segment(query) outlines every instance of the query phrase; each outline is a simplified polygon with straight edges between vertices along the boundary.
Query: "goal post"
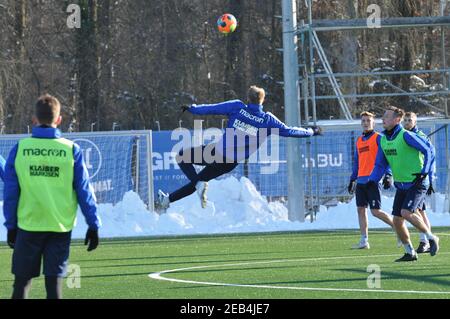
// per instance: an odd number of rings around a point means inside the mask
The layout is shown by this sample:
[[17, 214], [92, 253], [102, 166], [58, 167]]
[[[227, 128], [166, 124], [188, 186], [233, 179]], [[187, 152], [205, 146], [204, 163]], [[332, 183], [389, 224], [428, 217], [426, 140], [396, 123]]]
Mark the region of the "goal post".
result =
[[[92, 132], [68, 133], [63, 133], [62, 136], [78, 144], [82, 150], [83, 156], [98, 203], [106, 203], [115, 204], [123, 199], [124, 194], [130, 191], [136, 192], [149, 209], [153, 211], [154, 205], [153, 182], [153, 175], [150, 155], [152, 151], [152, 131], [148, 130], [136, 131]], [[21, 135], [0, 135], [0, 154], [6, 159], [13, 146], [20, 140], [31, 135], [19, 134]], [[3, 183], [0, 183], [0, 200], [3, 200]]]
[[[296, 2], [293, 0], [282, 0], [283, 30], [283, 61], [284, 83], [284, 99], [286, 124], [290, 126], [295, 126], [299, 127], [301, 123], [299, 107], [300, 96], [298, 70], [297, 37], [295, 33], [297, 28], [296, 7]], [[303, 171], [300, 162], [300, 153], [301, 155], [300, 142], [296, 139], [290, 138], [287, 142], [287, 163], [288, 185], [288, 212], [289, 220], [303, 222], [305, 218], [304, 185]]]

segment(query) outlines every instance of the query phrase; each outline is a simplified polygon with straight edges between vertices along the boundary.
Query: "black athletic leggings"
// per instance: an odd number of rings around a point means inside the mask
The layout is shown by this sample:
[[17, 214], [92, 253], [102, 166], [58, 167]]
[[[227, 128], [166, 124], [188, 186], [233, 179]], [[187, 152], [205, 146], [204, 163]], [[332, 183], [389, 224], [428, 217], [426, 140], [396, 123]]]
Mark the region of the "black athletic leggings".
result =
[[[195, 186], [198, 181], [208, 181], [230, 172], [239, 164], [237, 162], [227, 163], [224, 157], [221, 162], [215, 162], [209, 163], [205, 161], [203, 154], [204, 151], [207, 146], [203, 145], [198, 147], [181, 150], [177, 157], [177, 162], [180, 168], [190, 181], [188, 184], [175, 191], [169, 195], [170, 202], [174, 202], [190, 195], [196, 190]], [[200, 165], [205, 166], [197, 175], [194, 165]], [[211, 155], [215, 156], [215, 149], [211, 149]], [[196, 152], [203, 155], [195, 158]], [[183, 156], [186, 152], [190, 152], [190, 156]]]
[[[62, 299], [62, 294], [63, 278], [58, 277], [54, 276], [45, 276], [45, 284], [47, 295], [47, 299]], [[17, 276], [15, 276], [15, 282], [14, 280], [12, 299], [28, 299], [28, 294], [31, 288], [32, 280], [28, 278]]]

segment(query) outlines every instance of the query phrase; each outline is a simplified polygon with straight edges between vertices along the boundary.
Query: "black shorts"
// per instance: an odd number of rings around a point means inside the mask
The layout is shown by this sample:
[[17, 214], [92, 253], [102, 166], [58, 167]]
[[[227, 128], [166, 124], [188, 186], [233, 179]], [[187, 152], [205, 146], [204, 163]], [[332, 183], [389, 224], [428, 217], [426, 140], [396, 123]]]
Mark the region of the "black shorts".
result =
[[60, 233], [52, 232], [31, 232], [18, 229], [16, 241], [13, 254], [12, 265], [12, 273], [17, 276], [29, 278], [39, 277], [41, 269], [41, 264], [43, 260], [43, 274], [46, 276], [64, 277], [66, 275], [70, 249], [71, 236], [71, 232]]
[[381, 194], [380, 187], [378, 183], [371, 183], [369, 184], [357, 184], [355, 193], [356, 197], [356, 203], [357, 207], [366, 207], [369, 205], [371, 209], [381, 209]]
[[419, 208], [423, 208], [424, 203], [426, 194], [426, 188], [422, 186], [416, 187], [418, 186], [414, 186], [407, 190], [397, 189], [394, 200], [392, 215], [401, 217], [401, 210], [404, 209], [408, 210], [412, 212]]

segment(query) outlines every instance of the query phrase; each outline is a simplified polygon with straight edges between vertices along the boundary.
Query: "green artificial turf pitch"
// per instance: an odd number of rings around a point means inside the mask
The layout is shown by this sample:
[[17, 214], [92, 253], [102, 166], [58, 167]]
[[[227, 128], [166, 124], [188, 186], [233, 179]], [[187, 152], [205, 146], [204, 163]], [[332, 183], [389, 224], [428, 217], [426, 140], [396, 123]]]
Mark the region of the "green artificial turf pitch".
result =
[[[246, 298], [450, 298], [450, 228], [440, 228], [434, 230], [441, 238], [441, 250], [437, 256], [419, 255], [419, 261], [407, 263], [393, 262], [404, 253], [403, 248], [396, 248], [396, 236], [388, 230], [370, 230], [371, 250], [350, 250], [351, 245], [359, 241], [358, 231], [302, 232], [153, 238], [137, 238], [109, 240], [103, 239], [97, 250], [88, 253], [80, 241], [73, 241], [69, 263], [80, 267], [80, 278], [73, 271], [65, 282], [64, 298], [211, 298], [215, 299]], [[12, 250], [0, 243], [0, 299], [10, 297], [13, 278], [10, 272]], [[45, 298], [43, 276], [33, 280], [30, 298]], [[184, 268], [174, 272], [162, 273], [159, 277], [189, 281], [182, 282], [151, 279], [148, 274]], [[414, 245], [418, 243], [418, 233], [412, 233]], [[79, 282], [79, 288], [68, 288], [67, 283], [77, 286]], [[377, 270], [380, 275], [377, 282]], [[378, 281], [380, 288], [375, 287]]]

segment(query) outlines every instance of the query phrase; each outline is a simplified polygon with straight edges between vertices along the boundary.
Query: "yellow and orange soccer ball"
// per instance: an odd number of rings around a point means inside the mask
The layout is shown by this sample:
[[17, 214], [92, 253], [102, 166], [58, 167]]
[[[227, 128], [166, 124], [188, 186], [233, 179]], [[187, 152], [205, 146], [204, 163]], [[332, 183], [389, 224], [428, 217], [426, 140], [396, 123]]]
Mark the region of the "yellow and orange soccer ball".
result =
[[219, 32], [223, 34], [229, 34], [235, 31], [237, 26], [237, 21], [235, 17], [231, 14], [226, 13], [221, 16], [217, 21], [217, 27]]

